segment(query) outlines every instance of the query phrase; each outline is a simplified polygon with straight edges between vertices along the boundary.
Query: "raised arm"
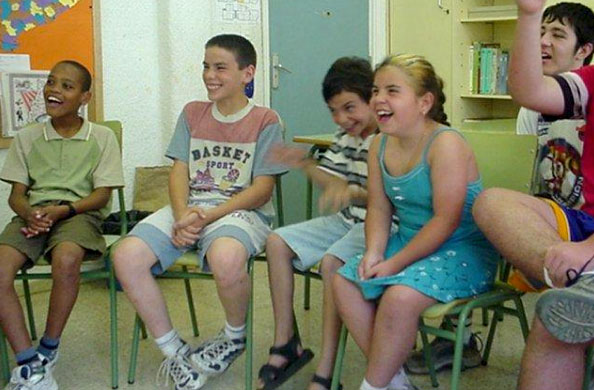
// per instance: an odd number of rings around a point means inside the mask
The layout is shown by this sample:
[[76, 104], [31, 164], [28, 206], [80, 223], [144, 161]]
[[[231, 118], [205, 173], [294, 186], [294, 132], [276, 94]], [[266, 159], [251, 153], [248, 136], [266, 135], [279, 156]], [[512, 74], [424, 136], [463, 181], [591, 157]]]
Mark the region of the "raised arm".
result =
[[552, 78], [543, 74], [540, 39], [541, 19], [545, 0], [516, 0], [518, 7], [518, 17], [510, 61], [509, 76], [509, 86], [512, 97], [520, 105], [548, 115], [561, 115], [564, 110], [564, 101], [561, 89], [556, 81]]

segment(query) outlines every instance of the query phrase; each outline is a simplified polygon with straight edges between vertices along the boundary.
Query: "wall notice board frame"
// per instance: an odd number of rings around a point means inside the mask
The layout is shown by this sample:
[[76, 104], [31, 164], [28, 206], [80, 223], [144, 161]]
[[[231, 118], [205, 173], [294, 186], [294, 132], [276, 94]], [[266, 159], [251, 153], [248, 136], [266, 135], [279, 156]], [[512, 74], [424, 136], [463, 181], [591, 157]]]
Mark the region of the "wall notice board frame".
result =
[[[29, 54], [32, 70], [49, 70], [57, 62], [64, 59], [70, 59], [80, 62], [88, 68], [93, 75], [93, 97], [89, 105], [89, 119], [98, 121], [103, 120], [102, 103], [102, 76], [99, 25], [99, 0], [0, 0], [0, 12], [2, 19], [0, 26], [0, 53], [17, 54]], [[0, 136], [0, 148], [8, 148], [12, 138], [4, 138]]]

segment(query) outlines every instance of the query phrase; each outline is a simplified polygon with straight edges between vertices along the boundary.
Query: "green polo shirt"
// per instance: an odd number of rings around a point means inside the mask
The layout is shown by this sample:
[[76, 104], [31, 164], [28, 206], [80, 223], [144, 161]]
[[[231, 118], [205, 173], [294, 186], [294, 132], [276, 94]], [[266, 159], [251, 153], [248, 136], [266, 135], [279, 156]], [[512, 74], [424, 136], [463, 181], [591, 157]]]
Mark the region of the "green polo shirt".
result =
[[[105, 187], [122, 187], [124, 183], [120, 152], [115, 135], [109, 128], [84, 120], [82, 127], [73, 137], [65, 138], [58, 134], [50, 122], [35, 124], [19, 131], [13, 140], [0, 175], [0, 179], [9, 183], [19, 182], [27, 186], [30, 204], [34, 206], [49, 201], [76, 201], [86, 197], [96, 188]], [[102, 216], [108, 215], [111, 209], [110, 204], [100, 210]]]

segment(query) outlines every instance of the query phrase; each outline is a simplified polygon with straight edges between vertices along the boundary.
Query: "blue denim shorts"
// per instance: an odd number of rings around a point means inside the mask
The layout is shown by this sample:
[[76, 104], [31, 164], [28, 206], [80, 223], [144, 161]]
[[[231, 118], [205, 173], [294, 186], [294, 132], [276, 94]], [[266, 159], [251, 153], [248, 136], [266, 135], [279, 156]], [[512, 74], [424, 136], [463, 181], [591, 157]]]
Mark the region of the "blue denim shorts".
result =
[[364, 223], [351, 224], [346, 221], [338, 214], [327, 216], [318, 217], [311, 220], [279, 228], [273, 232], [279, 235], [297, 256], [293, 261], [293, 266], [299, 270], [304, 271], [309, 269], [320, 261], [325, 254], [333, 255], [344, 262], [352, 257], [365, 252], [365, 244]]

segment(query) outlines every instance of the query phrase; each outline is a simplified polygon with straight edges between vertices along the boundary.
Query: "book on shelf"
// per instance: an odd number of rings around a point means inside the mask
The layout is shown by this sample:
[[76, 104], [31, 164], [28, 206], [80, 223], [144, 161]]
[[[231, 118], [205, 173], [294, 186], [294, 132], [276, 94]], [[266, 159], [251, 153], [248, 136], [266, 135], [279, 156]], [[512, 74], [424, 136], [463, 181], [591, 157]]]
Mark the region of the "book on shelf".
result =
[[468, 65], [469, 67], [468, 90], [471, 94], [494, 95], [503, 95], [507, 94], [507, 79], [509, 59], [509, 52], [501, 48], [499, 43], [490, 43], [474, 42], [469, 47]]

